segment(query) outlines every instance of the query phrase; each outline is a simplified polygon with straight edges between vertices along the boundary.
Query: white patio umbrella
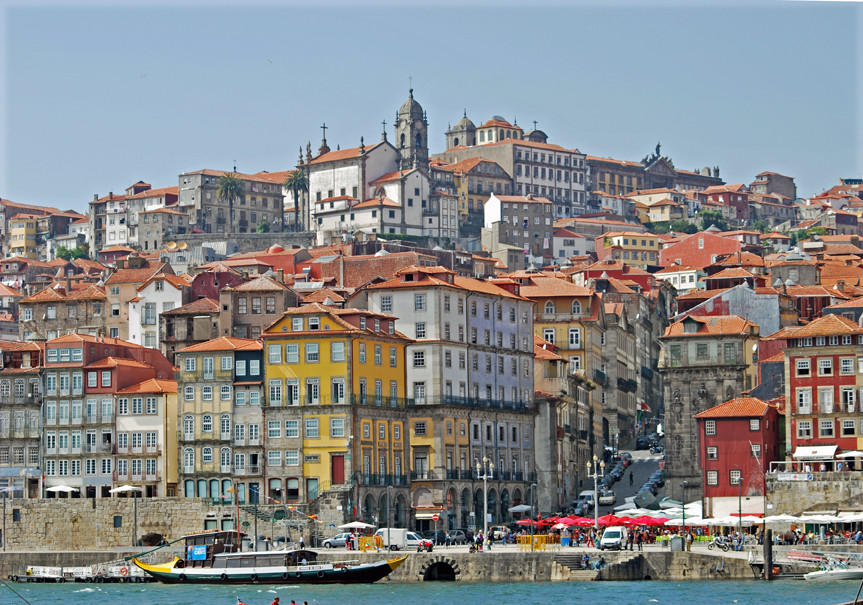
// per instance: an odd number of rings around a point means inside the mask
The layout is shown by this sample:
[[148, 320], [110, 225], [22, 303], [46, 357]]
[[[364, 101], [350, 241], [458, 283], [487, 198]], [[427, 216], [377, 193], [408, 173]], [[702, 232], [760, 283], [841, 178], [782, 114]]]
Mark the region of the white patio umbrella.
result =
[[528, 512], [532, 510], [532, 506], [525, 504], [522, 504], [508, 508], [508, 512], [515, 513], [521, 513]]
[[854, 450], [854, 451], [843, 452], [834, 456], [837, 458], [852, 458], [863, 457], [863, 452]]
[[354, 521], [349, 523], [337, 526], [340, 529], [366, 529], [373, 528], [376, 526], [359, 521]]
[[781, 514], [779, 515], [769, 516], [764, 518], [764, 523], [768, 525], [774, 525], [795, 523], [800, 521], [800, 518], [793, 515], [787, 514]]
[[46, 488], [45, 492], [58, 493], [68, 493], [79, 492], [80, 490], [76, 488], [64, 485], [60, 485]]
[[116, 487], [109, 490], [109, 493], [113, 494], [118, 493], [139, 492], [143, 491], [141, 487], [129, 485], [123, 485]]

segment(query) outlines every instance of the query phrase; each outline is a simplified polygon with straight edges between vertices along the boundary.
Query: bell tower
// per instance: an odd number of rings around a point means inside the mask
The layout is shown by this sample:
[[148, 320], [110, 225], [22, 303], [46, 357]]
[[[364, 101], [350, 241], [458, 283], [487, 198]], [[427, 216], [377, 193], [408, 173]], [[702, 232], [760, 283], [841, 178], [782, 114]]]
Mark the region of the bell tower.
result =
[[413, 97], [412, 87], [409, 91], [409, 98], [401, 107], [396, 115], [395, 128], [395, 139], [394, 144], [399, 154], [400, 167], [404, 169], [419, 168], [425, 172], [428, 168], [429, 155], [428, 150], [428, 125], [425, 113], [421, 106]]

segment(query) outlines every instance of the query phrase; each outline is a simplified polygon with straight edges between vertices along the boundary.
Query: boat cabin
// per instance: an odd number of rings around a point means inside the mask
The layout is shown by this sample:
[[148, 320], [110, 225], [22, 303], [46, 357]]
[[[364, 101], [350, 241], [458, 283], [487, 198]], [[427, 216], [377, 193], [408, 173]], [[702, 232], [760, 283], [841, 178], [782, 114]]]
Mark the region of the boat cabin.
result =
[[189, 535], [185, 537], [186, 554], [184, 563], [184, 567], [213, 567], [213, 557], [218, 554], [229, 553], [239, 553], [242, 549], [242, 540], [246, 533], [235, 531], [211, 531], [198, 534]]
[[216, 557], [212, 562], [212, 568], [224, 568], [228, 569], [241, 568], [284, 567], [291, 567], [313, 565], [317, 563], [317, 553], [313, 551], [300, 549], [287, 552], [282, 551], [246, 553], [234, 554]]

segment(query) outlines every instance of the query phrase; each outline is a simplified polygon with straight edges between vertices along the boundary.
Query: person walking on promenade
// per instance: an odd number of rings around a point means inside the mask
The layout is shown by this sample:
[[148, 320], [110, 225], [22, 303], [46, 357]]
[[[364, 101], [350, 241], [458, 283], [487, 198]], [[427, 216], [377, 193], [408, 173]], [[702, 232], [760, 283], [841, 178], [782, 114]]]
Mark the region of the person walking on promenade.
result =
[[629, 476], [629, 482], [630, 486], [633, 486], [634, 480], [633, 473], [634, 472], [630, 471]]
[[643, 551], [644, 533], [645, 532], [639, 531], [638, 530], [637, 539], [636, 537], [638, 551]]
[[634, 540], [635, 538], [635, 532], [631, 530], [628, 534], [628, 546], [630, 551], [633, 551]]

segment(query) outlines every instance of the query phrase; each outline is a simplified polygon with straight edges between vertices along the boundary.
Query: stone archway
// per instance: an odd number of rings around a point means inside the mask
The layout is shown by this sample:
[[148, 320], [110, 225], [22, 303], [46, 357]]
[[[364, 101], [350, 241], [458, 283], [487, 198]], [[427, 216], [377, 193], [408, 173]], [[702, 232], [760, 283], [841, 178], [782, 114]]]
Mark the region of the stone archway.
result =
[[453, 560], [443, 556], [435, 556], [430, 562], [421, 568], [419, 574], [423, 581], [456, 581], [460, 572], [458, 563]]

